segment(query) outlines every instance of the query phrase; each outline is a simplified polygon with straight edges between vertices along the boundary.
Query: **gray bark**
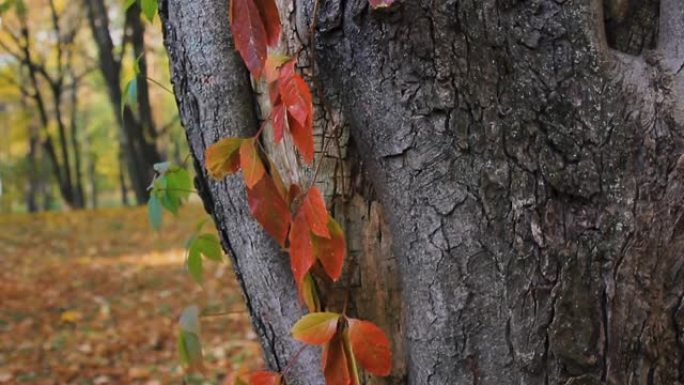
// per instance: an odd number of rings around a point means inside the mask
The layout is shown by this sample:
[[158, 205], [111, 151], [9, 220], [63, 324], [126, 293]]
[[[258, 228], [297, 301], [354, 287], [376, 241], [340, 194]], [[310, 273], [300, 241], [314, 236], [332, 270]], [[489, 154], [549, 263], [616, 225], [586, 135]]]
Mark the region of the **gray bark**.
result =
[[[283, 370], [300, 346], [289, 338], [292, 323], [305, 314], [305, 310], [297, 301], [296, 289], [290, 271], [288, 258], [251, 217], [247, 204], [244, 184], [239, 174], [216, 183], [209, 179], [204, 168], [204, 152], [207, 146], [224, 137], [254, 135], [257, 125], [249, 77], [234, 49], [228, 26], [228, 3], [224, 0], [170, 0], [160, 2], [160, 12], [164, 25], [165, 42], [171, 60], [172, 79], [181, 117], [194, 158], [197, 172], [196, 186], [204, 202], [206, 210], [212, 215], [219, 230], [224, 249], [230, 257], [248, 309], [252, 317], [254, 329], [261, 339], [269, 368]], [[291, 378], [309, 384], [321, 384], [322, 380], [318, 370], [311, 370], [312, 366], [318, 368], [319, 357], [314, 349], [306, 349], [289, 372]]]
[[[645, 20], [640, 29], [611, 30], [607, 39], [602, 1], [505, 0], [403, 1], [383, 11], [371, 11], [365, 0], [321, 2], [315, 46], [319, 78], [327, 98], [339, 106], [351, 135], [347, 151], [358, 196], [342, 202], [344, 208], [362, 206], [377, 197], [380, 202], [366, 206], [373, 219], [355, 217], [361, 210], [345, 212], [348, 237], [360, 230], [377, 250], [388, 248], [363, 223], [392, 234], [391, 257], [378, 262], [350, 241], [364, 273], [391, 260], [399, 267], [404, 323], [391, 329], [393, 341], [404, 339], [390, 383], [427, 384], [615, 384], [684, 384], [684, 291], [682, 246], [684, 153], [684, 110], [680, 99], [684, 91], [684, 12], [678, 0], [660, 0], [657, 40]], [[225, 0], [163, 1], [162, 14], [181, 116], [199, 167], [206, 146], [221, 136], [244, 134], [244, 127], [256, 127], [248, 77], [231, 47]], [[234, 263], [270, 364], [277, 368], [292, 350], [287, 331], [300, 314], [286, 260], [248, 217], [240, 177], [221, 183], [207, 182], [202, 170], [199, 181], [204, 201], [213, 213]], [[313, 4], [305, 0], [295, 2], [286, 12], [299, 39], [306, 42]], [[291, 378], [295, 384], [322, 384], [315, 362], [308, 372], [301, 368]], [[640, 56], [628, 55], [636, 46], [623, 43], [627, 34], [638, 34]], [[369, 297], [355, 309], [361, 314], [384, 302]], [[374, 283], [359, 279], [361, 296]], [[379, 213], [384, 211], [389, 227], [385, 228]], [[656, 39], [653, 51], [644, 41]]]

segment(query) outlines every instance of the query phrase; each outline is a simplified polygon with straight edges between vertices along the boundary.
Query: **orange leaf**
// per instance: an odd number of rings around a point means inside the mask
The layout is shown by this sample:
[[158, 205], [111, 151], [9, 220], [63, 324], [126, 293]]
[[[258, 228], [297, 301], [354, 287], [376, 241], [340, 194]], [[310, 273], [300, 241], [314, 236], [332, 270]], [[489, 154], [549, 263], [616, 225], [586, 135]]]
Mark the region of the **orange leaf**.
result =
[[327, 274], [333, 281], [337, 281], [341, 275], [346, 248], [344, 233], [339, 224], [329, 215], [327, 226], [331, 236], [329, 239], [313, 236], [314, 254], [321, 263]]
[[317, 312], [315, 313], [310, 313], [304, 316], [298, 321], [294, 325], [291, 330], [293, 338], [306, 344], [319, 345], [323, 344], [331, 340], [337, 330], [338, 321], [341, 314], [330, 312]]
[[253, 0], [232, 0], [230, 14], [231, 30], [236, 48], [240, 54], [248, 69], [255, 79], [260, 77], [265, 64], [267, 51], [267, 34], [258, 8]]
[[240, 169], [240, 164], [239, 149], [244, 139], [242, 138], [225, 138], [208, 147], [205, 153], [205, 166], [210, 176], [215, 179], [219, 179], [236, 172]]
[[324, 346], [322, 358], [323, 369], [326, 385], [352, 385], [352, 380], [349, 370], [349, 365], [347, 357], [345, 353], [343, 339], [337, 336]]
[[248, 139], [243, 141], [240, 147], [240, 163], [243, 170], [243, 174], [246, 185], [250, 189], [264, 177], [265, 173], [265, 169], [257, 150], [255, 143], [255, 139]]
[[282, 139], [285, 126], [286, 110], [282, 103], [277, 103], [279, 104], [273, 106], [271, 116], [272, 124], [274, 132], [274, 139], [275, 143], [279, 143]]
[[348, 319], [349, 329], [348, 328], [350, 342], [354, 356], [365, 370], [373, 374], [380, 376], [388, 376], [391, 370], [391, 353], [388, 339], [382, 330], [373, 323], [350, 318]]
[[258, 371], [251, 374], [249, 382], [249, 385], [279, 385], [281, 382], [281, 374], [273, 372], [267, 371]]
[[272, 179], [265, 175], [253, 188], [247, 190], [247, 195], [250, 211], [256, 220], [260, 223], [267, 233], [277, 241], [280, 246], [284, 246], [290, 224], [292, 220], [290, 211], [285, 201], [280, 195]]
[[277, 82], [277, 90], [272, 88], [270, 94], [273, 105], [276, 105], [277, 100], [281, 100], [287, 111], [287, 117], [290, 130], [295, 144], [298, 149], [307, 163], [312, 163], [314, 153], [313, 132], [313, 99], [309, 88], [305, 81], [294, 70], [295, 61], [291, 60], [281, 66], [280, 72], [280, 76]]
[[312, 113], [312, 98], [307, 84], [299, 75], [295, 74], [290, 77], [283, 78], [281, 73], [281, 77], [279, 80], [279, 91], [284, 104], [287, 108], [289, 114], [297, 120], [300, 124], [304, 125], [308, 116]]
[[277, 6], [276, 5], [274, 0], [255, 0], [255, 4], [259, 12], [267, 37], [267, 42], [269, 46], [274, 47], [278, 44], [281, 30], [281, 24]]
[[301, 285], [306, 274], [314, 264], [314, 260], [312, 240], [310, 231], [304, 215], [300, 213], [295, 218], [289, 236], [290, 246], [291, 268], [296, 282], [301, 293]]
[[295, 145], [301, 154], [304, 160], [308, 164], [312, 164], [314, 157], [314, 151], [313, 126], [311, 117], [307, 118], [307, 122], [304, 126], [298, 122], [289, 114], [287, 114], [288, 118], [288, 126]]
[[328, 227], [328, 214], [323, 196], [319, 189], [315, 186], [312, 186], [307, 192], [299, 209], [303, 214], [312, 233], [320, 237], [330, 239], [331, 236]]

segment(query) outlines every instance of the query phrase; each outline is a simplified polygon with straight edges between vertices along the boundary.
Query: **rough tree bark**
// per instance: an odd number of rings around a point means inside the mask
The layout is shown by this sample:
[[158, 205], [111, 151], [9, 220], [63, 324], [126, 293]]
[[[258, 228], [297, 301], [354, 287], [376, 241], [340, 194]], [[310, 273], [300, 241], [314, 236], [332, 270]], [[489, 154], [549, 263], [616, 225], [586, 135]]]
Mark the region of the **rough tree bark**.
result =
[[[376, 383], [463, 384], [667, 385], [684, 383], [684, 232], [683, 181], [684, 9], [680, 0], [530, 0], [404, 0], [383, 11], [370, 11], [366, 0], [321, 0], [315, 31], [316, 76], [336, 113], [318, 118], [319, 127], [336, 119], [350, 134], [338, 153], [348, 191], [329, 193], [335, 213], [343, 216], [354, 262], [346, 264], [358, 295], [356, 310], [364, 317], [380, 321], [396, 342], [394, 375]], [[288, 339], [288, 329], [303, 311], [297, 303], [286, 259], [249, 218], [239, 176], [219, 183], [209, 181], [202, 168], [204, 148], [222, 136], [245, 134], [256, 128], [256, 108], [248, 77], [231, 45], [226, 0], [164, 0], [160, 4], [176, 95], [198, 171], [198, 188], [221, 233], [224, 245], [231, 256], [270, 367], [280, 368], [298, 346]], [[313, 73], [307, 50], [314, 3], [310, 0], [296, 0], [280, 10], [288, 27], [285, 41], [306, 73]], [[295, 384], [322, 384], [315, 353], [301, 360], [287, 380]], [[337, 179], [334, 166], [327, 177]], [[629, 20], [640, 25], [628, 29]]]

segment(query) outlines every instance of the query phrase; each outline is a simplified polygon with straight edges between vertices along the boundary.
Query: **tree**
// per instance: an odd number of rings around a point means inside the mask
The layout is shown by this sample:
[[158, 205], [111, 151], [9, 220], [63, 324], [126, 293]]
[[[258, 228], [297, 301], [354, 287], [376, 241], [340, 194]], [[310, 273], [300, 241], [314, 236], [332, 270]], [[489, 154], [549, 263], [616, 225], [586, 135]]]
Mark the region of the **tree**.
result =
[[[432, 2], [406, 0], [372, 11], [365, 1], [294, 2], [287, 12], [285, 45], [298, 54], [299, 66], [311, 76], [331, 113], [316, 117], [322, 132], [339, 134], [326, 169], [328, 203], [345, 227], [353, 261], [344, 267], [352, 286], [353, 309], [382, 325], [390, 334], [394, 347], [393, 375], [378, 383], [439, 384], [678, 384], [684, 382], [684, 291], [681, 223], [684, 162], [682, 148], [684, 73], [684, 10], [676, 0], [660, 0], [660, 14], [652, 12], [655, 1], [517, 1], [471, 0]], [[282, 369], [299, 348], [289, 337], [289, 328], [303, 313], [285, 257], [247, 213], [242, 180], [232, 177], [220, 183], [210, 181], [203, 166], [205, 147], [222, 137], [245, 135], [258, 129], [258, 105], [246, 70], [232, 47], [226, 0], [163, 0], [160, 5], [176, 96], [198, 173], [196, 183], [208, 211], [213, 215], [233, 264], [270, 366]], [[315, 353], [307, 350], [288, 373], [288, 382], [299, 384], [323, 384]]]
[[[81, 173], [80, 146], [78, 139], [78, 106], [77, 93], [81, 80], [90, 72], [87, 68], [78, 73], [75, 69], [75, 57], [77, 53], [78, 35], [81, 18], [74, 7], [60, 7], [52, 0], [47, 3], [49, 26], [49, 38], [31, 28], [36, 26], [29, 19], [29, 9], [23, 1], [5, 2], [3, 6], [15, 5], [16, 24], [4, 26], [4, 34], [0, 40], [0, 46], [6, 54], [19, 64], [24, 80], [7, 76], [6, 81], [15, 85], [25, 99], [32, 101], [40, 122], [40, 134], [29, 125], [30, 146], [28, 156], [31, 168], [35, 170], [36, 144], [40, 141], [51, 167], [61, 195], [67, 205], [76, 208], [84, 207], [85, 199]], [[37, 183], [30, 183], [29, 196], [35, 196]], [[51, 128], [54, 124], [57, 128], [57, 140], [54, 140]], [[35, 202], [30, 201], [28, 207], [32, 210], [36, 209]], [[34, 10], [41, 7], [33, 6], [33, 17], [40, 18]]]
[[[120, 47], [120, 55], [116, 55], [114, 43], [111, 35], [106, 4], [104, 0], [85, 0], [90, 27], [98, 50], [100, 71], [106, 83], [111, 105], [119, 126], [121, 152], [124, 156], [130, 181], [138, 203], [144, 203], [148, 197], [148, 188], [154, 175], [153, 165], [161, 161], [162, 156], [157, 148], [155, 140], [158, 135], [153, 119], [147, 81], [146, 53], [144, 47], [144, 28], [140, 16], [140, 9], [135, 4], [127, 9], [124, 25], [124, 37]], [[134, 108], [123, 100], [122, 93], [121, 69], [128, 42], [133, 44], [133, 52], [140, 69], [136, 83], [136, 97], [137, 115]], [[122, 194], [125, 205], [127, 201], [125, 181], [122, 176]]]

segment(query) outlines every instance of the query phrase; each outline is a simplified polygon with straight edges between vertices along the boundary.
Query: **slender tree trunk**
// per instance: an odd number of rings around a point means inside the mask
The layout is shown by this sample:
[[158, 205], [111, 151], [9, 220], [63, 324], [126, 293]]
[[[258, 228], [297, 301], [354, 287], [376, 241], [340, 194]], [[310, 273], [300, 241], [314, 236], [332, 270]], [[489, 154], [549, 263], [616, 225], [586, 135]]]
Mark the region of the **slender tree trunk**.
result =
[[[340, 146], [348, 192], [332, 194], [330, 204], [345, 217], [347, 236], [364, 235], [362, 243], [349, 239], [350, 251], [358, 251], [346, 268], [358, 290], [356, 313], [384, 324], [396, 345], [394, 372], [385, 383], [430, 384], [668, 385], [684, 383], [684, 262], [683, 251], [684, 135], [684, 8], [679, 0], [660, 0], [658, 17], [644, 16], [638, 29], [612, 30], [609, 7], [616, 5], [647, 13], [653, 3], [591, 0], [562, 1], [462, 0], [440, 2], [407, 0], [380, 11], [370, 10], [366, 1], [321, 1], [315, 29], [316, 76], [336, 117], [322, 116], [317, 124], [324, 127], [329, 119], [339, 119], [351, 139]], [[243, 127], [257, 128], [248, 77], [230, 42], [226, 0], [165, 0], [160, 3], [177, 100], [198, 171], [198, 190], [216, 222], [239, 279], [270, 367], [281, 368], [298, 346], [288, 338], [289, 327], [301, 314], [286, 259], [249, 218], [239, 176], [217, 184], [208, 180], [202, 166], [205, 147], [221, 137], [250, 134]], [[309, 46], [313, 1], [288, 2], [286, 42]], [[322, 384], [316, 355], [300, 359], [288, 379], [289, 384]], [[298, 63], [311, 74], [310, 57], [302, 54]], [[336, 167], [330, 167], [326, 176], [337, 181]]]
[[80, 207], [82, 208], [86, 206], [86, 200], [85, 191], [83, 187], [83, 180], [81, 158], [83, 152], [78, 135], [78, 81], [72, 76], [73, 81], [71, 91], [70, 131], [69, 133], [71, 150], [73, 154], [74, 161], [73, 166], [73, 171], [74, 177], [73, 181], [76, 198]]
[[129, 105], [122, 106], [121, 78], [120, 77], [121, 59], [114, 56], [114, 47], [110, 33], [106, 7], [103, 0], [86, 0], [89, 20], [94, 39], [98, 47], [100, 69], [107, 85], [110, 102], [120, 130], [120, 136], [125, 149], [126, 163], [132, 186], [139, 204], [146, 202], [149, 194], [147, 188], [153, 178], [154, 172], [152, 166], [160, 161], [161, 157], [156, 148], [154, 141], [145, 137], [145, 123], [138, 120]]
[[121, 196], [121, 202], [123, 206], [129, 206], [130, 204], [128, 194], [128, 188], [126, 178], [125, 156], [122, 151], [122, 146], [120, 146], [119, 161], [119, 180]]

